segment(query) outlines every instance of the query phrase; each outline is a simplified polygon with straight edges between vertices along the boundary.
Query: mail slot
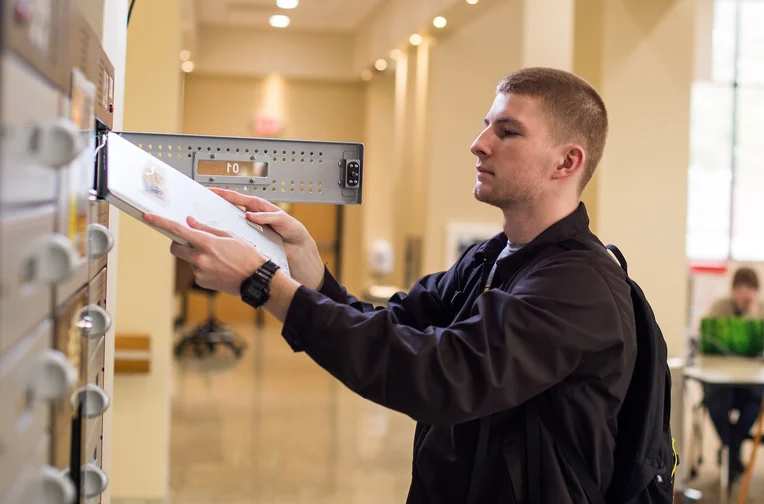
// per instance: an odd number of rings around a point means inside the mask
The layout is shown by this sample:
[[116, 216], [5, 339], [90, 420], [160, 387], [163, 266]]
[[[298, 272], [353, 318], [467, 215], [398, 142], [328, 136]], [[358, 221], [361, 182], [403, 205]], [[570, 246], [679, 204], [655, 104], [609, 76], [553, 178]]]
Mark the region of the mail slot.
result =
[[[87, 357], [85, 353], [87, 348], [87, 343], [82, 334], [89, 326], [88, 321], [81, 316], [82, 309], [87, 305], [87, 295], [88, 291], [87, 287], [80, 290], [61, 307], [56, 311], [55, 340], [55, 348], [64, 354], [68, 360], [77, 371], [77, 384], [70, 394], [53, 404], [52, 417], [53, 421], [52, 432], [52, 465], [56, 468], [62, 470], [69, 468], [71, 463], [77, 462], [76, 467], [80, 467], [79, 458], [85, 446], [85, 426], [79, 417], [79, 406], [75, 401], [75, 409], [71, 404], [71, 394], [75, 394], [77, 389], [87, 384]], [[77, 456], [72, 458], [74, 452]]]

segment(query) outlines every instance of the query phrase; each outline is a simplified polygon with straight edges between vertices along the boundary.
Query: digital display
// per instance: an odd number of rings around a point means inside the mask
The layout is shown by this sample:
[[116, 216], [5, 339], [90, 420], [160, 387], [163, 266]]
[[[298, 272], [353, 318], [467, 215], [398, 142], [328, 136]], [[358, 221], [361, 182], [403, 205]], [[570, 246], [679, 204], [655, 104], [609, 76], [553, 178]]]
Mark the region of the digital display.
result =
[[197, 164], [197, 171], [198, 175], [218, 176], [264, 177], [268, 176], [268, 162], [248, 161], [212, 160], [199, 160]]

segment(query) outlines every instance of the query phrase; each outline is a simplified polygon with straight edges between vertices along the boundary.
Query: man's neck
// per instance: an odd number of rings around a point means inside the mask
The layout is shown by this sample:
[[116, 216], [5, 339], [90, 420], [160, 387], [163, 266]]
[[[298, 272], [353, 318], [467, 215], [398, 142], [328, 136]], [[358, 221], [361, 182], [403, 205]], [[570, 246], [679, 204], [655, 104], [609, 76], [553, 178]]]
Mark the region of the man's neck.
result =
[[577, 208], [579, 202], [558, 202], [547, 204], [538, 204], [534, 206], [518, 204], [504, 209], [504, 231], [510, 242], [517, 243], [528, 243], [552, 225], [573, 213]]

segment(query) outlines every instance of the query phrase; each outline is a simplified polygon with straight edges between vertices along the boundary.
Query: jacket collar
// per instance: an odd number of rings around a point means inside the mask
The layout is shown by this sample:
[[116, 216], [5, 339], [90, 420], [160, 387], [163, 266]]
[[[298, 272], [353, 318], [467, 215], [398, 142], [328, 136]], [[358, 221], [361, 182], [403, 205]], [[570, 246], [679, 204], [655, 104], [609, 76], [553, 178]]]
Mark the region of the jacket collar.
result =
[[[590, 222], [584, 202], [580, 202], [575, 211], [550, 226], [515, 254], [499, 262], [497, 267], [501, 273], [503, 262], [506, 266], [507, 261], [516, 255], [526, 257], [545, 245], [556, 243], [588, 231]], [[475, 267], [485, 261], [493, 262], [507, 244], [508, 239], [503, 231], [480, 245], [476, 251], [473, 259]]]

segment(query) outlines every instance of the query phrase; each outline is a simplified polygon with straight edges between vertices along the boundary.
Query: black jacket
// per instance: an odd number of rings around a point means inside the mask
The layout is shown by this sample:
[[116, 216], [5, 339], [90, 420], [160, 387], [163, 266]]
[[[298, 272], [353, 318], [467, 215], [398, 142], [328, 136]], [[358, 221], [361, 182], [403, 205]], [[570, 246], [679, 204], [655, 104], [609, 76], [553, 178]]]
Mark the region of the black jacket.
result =
[[[423, 277], [408, 294], [393, 295], [386, 309], [376, 308], [349, 295], [327, 271], [320, 293], [301, 286], [290, 306], [282, 333], [294, 351], [303, 351], [353, 391], [388, 408], [407, 414], [418, 422], [415, 433], [412, 480], [408, 502], [414, 504], [464, 503], [475, 455], [479, 418], [491, 415], [488, 457], [481, 481], [480, 503], [526, 503], [524, 402], [548, 390], [554, 409], [604, 494], [610, 482], [617, 426], [616, 419], [632, 374], [636, 352], [634, 317], [629, 287], [618, 264], [604, 252], [570, 250], [553, 256], [531, 267], [508, 292], [509, 278], [546, 244], [568, 239], [600, 243], [588, 228], [589, 220], [583, 203], [574, 213], [559, 221], [519, 251], [499, 261], [493, 290], [483, 291], [488, 272], [508, 240], [503, 233], [466, 251], [450, 270]], [[586, 503], [583, 492], [565, 463], [558, 456], [546, 430], [542, 430], [541, 456], [544, 504]]]

